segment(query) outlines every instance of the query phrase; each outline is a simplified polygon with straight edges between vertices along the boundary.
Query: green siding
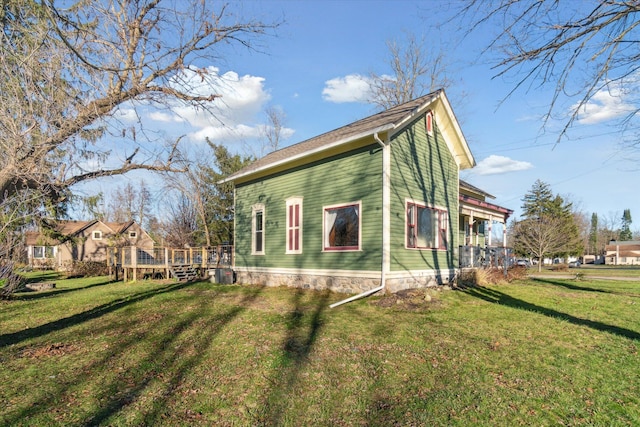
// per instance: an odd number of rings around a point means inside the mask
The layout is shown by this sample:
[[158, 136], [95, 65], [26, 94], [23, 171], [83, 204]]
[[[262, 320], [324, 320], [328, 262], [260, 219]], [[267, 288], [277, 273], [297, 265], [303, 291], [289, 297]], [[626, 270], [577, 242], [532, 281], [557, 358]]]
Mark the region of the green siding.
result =
[[[458, 226], [458, 167], [442, 136], [435, 125], [434, 136], [428, 136], [425, 129], [424, 115], [393, 137], [391, 144], [391, 271], [442, 269], [457, 268]], [[428, 205], [447, 208], [449, 216], [448, 251], [405, 249], [405, 199], [424, 202]]]
[[[236, 265], [242, 267], [254, 267], [347, 270], [379, 270], [381, 265], [382, 219], [382, 152], [378, 144], [342, 154], [262, 179], [238, 185], [236, 189], [235, 225]], [[353, 252], [323, 252], [322, 232], [323, 206], [354, 202], [362, 201], [361, 250]], [[303, 254], [285, 254], [286, 232], [286, 199], [295, 196], [303, 197]], [[251, 207], [259, 203], [265, 204], [265, 255], [251, 255]]]

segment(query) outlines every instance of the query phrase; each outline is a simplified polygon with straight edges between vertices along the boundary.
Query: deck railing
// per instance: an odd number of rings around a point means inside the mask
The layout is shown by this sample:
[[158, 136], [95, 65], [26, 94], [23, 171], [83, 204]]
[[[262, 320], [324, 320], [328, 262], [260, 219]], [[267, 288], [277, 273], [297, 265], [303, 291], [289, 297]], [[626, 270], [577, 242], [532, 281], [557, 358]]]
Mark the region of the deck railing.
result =
[[500, 267], [507, 265], [507, 267], [512, 267], [514, 260], [513, 248], [492, 246], [478, 246], [459, 246], [459, 263], [461, 268], [465, 268], [472, 267], [477, 268]]
[[161, 247], [149, 249], [145, 249], [134, 247], [108, 248], [107, 261], [107, 265], [111, 267], [136, 268], [168, 267], [176, 265], [190, 265], [205, 268], [212, 268], [231, 267], [233, 264], [233, 246], [229, 245], [220, 245], [215, 247], [187, 248], [169, 248]]

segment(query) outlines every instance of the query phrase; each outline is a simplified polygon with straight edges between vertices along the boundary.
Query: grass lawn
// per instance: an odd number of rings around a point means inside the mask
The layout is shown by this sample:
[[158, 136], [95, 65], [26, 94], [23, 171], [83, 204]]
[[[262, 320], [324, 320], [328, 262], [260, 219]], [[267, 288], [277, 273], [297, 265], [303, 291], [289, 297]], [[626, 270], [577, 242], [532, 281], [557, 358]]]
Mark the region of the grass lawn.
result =
[[536, 275], [560, 275], [564, 274], [573, 277], [578, 274], [584, 277], [607, 277], [630, 278], [637, 278], [640, 283], [640, 265], [628, 266], [598, 265], [588, 264], [587, 265], [583, 265], [579, 268], [566, 268], [563, 270], [556, 270], [557, 266], [549, 265], [545, 265], [539, 273], [538, 271], [538, 267], [534, 266], [528, 269], [529, 274]]
[[49, 426], [201, 425], [244, 426], [269, 425], [364, 425], [381, 426], [400, 425], [437, 426], [596, 425], [603, 426], [640, 425], [640, 283], [625, 281], [580, 281], [546, 278], [458, 291], [430, 291], [431, 301], [424, 300], [425, 290], [400, 297], [372, 297], [331, 309], [327, 306], [345, 296], [335, 294], [282, 288], [213, 285], [207, 282], [187, 284], [163, 282], [109, 283], [107, 278], [56, 280], [56, 290], [18, 294], [13, 301], [0, 303], [0, 425]]

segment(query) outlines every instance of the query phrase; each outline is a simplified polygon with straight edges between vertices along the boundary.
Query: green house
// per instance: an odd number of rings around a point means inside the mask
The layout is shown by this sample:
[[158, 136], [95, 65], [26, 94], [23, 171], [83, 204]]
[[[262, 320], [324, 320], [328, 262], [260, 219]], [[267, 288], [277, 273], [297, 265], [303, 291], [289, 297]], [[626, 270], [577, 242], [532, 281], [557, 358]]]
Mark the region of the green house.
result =
[[[444, 91], [441, 90], [269, 154], [226, 179], [235, 184], [235, 269], [239, 283], [326, 289], [347, 293], [366, 293], [384, 289], [391, 291], [450, 283], [459, 271], [459, 246], [463, 244], [465, 219], [461, 218], [461, 203], [478, 211], [479, 204], [470, 204], [466, 198], [482, 201], [487, 194], [470, 185], [461, 192], [459, 172], [476, 164]], [[496, 218], [507, 219], [499, 208], [495, 212]], [[497, 206], [485, 203], [484, 208]]]

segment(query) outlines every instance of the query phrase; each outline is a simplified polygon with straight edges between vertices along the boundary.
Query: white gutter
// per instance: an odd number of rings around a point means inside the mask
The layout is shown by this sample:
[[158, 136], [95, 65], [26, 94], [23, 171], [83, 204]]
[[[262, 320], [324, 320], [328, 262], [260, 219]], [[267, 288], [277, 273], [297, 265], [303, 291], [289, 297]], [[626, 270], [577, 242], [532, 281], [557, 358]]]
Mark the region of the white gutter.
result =
[[389, 262], [390, 244], [389, 240], [390, 210], [390, 148], [389, 144], [385, 144], [379, 137], [378, 132], [374, 132], [373, 137], [383, 149], [383, 187], [382, 196], [383, 208], [382, 212], [383, 218], [382, 249], [381, 272], [381, 285], [378, 287], [340, 301], [330, 305], [330, 308], [334, 308], [340, 305], [368, 296], [384, 289], [386, 285], [386, 271], [389, 267]]

